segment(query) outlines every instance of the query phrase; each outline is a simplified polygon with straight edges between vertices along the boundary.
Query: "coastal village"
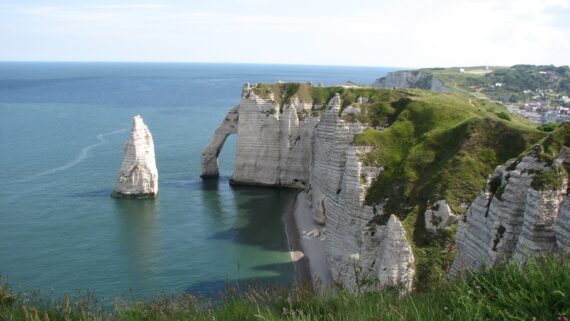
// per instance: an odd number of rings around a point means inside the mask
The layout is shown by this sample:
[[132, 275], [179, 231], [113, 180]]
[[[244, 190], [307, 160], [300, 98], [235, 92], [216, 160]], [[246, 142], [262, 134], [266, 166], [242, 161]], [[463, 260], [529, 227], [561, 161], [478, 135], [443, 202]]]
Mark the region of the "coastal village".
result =
[[517, 114], [538, 124], [559, 123], [570, 120], [570, 69], [566, 66], [557, 67], [545, 65], [546, 66], [517, 65], [509, 68], [501, 67], [473, 67], [438, 69], [426, 69], [451, 89], [469, 94], [479, 98], [484, 98], [503, 103], [511, 113]]
[[545, 90], [537, 89], [535, 90], [524, 90], [523, 93], [526, 98], [524, 101], [513, 103], [506, 103], [509, 112], [517, 114], [538, 124], [555, 123], [570, 121], [570, 98], [565, 95], [553, 95], [552, 90]]

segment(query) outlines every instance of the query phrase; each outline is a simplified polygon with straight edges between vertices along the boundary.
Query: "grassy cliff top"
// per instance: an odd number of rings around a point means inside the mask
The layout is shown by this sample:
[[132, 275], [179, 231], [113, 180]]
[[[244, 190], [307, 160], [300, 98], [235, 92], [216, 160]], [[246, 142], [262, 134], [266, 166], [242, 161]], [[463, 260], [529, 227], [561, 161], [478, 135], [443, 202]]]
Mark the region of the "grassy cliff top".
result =
[[[516, 157], [547, 136], [549, 128], [540, 129], [526, 119], [508, 113], [504, 105], [461, 92], [441, 93], [416, 89], [377, 89], [366, 87], [315, 87], [308, 84], [260, 84], [254, 90], [263, 97], [271, 92], [283, 102], [295, 96], [302, 102], [312, 103], [314, 109], [319, 109], [337, 93], [341, 96], [342, 109], [349, 105], [359, 106], [363, 113], [343, 116], [346, 121], [353, 122], [358, 121], [369, 125], [368, 129], [355, 137], [355, 145], [373, 146], [372, 151], [362, 156], [362, 161], [367, 165], [384, 168], [367, 192], [366, 203], [384, 207], [384, 214], [376, 217], [370, 222], [370, 226], [384, 223], [391, 214], [398, 216], [403, 222], [412, 245], [416, 259], [416, 284], [420, 287], [429, 287], [443, 279], [453, 256], [454, 226], [434, 234], [425, 230], [424, 215], [428, 202], [445, 199], [455, 213], [463, 213], [479, 193], [496, 166]], [[557, 138], [551, 144], [553, 150], [568, 142]], [[367, 98], [357, 103], [359, 97]]]
[[[371, 145], [376, 148], [364, 157], [364, 162], [368, 165], [386, 168], [368, 192], [367, 199], [368, 203], [376, 203], [390, 197], [384, 209], [403, 218], [408, 210], [419, 202], [428, 200], [447, 199], [455, 212], [462, 212], [461, 204], [469, 204], [476, 196], [488, 175], [498, 165], [518, 155], [546, 135], [525, 119], [507, 113], [504, 106], [482, 99], [476, 99], [457, 93], [446, 94], [420, 90], [407, 89], [394, 91], [387, 100], [362, 106], [369, 111], [367, 115], [357, 117], [371, 126], [354, 141], [359, 145]], [[378, 130], [374, 128], [379, 124], [386, 129]]]
[[539, 65], [516, 65], [509, 67], [496, 67], [430, 68], [422, 70], [431, 74], [442, 81], [449, 88], [458, 92], [468, 93], [481, 98], [487, 97], [496, 100], [515, 102], [525, 98], [524, 91], [531, 91], [533, 92], [525, 95], [537, 95], [536, 90], [544, 90], [554, 97], [561, 95], [570, 95], [570, 68], [567, 66]]
[[[364, 156], [364, 162], [368, 165], [386, 168], [368, 192], [367, 199], [368, 204], [378, 203], [389, 197], [385, 210], [404, 219], [413, 207], [428, 200], [446, 199], [455, 212], [464, 212], [466, 204], [470, 204], [484, 184], [487, 177], [496, 166], [518, 155], [547, 134], [526, 119], [509, 113], [502, 104], [460, 93], [442, 93], [413, 89], [377, 89], [369, 87], [317, 87], [310, 84], [290, 83], [259, 84], [254, 87], [255, 94], [267, 99], [273, 94], [275, 101], [282, 106], [295, 96], [300, 102], [312, 104], [314, 109], [321, 109], [336, 93], [340, 95], [342, 107], [341, 111], [349, 105], [359, 106], [364, 113], [345, 117], [349, 121], [358, 121], [369, 124], [369, 128], [354, 140], [357, 145], [373, 145], [375, 150]], [[365, 98], [363, 103], [357, 103], [360, 97]]]
[[326, 104], [338, 93], [341, 97], [343, 107], [356, 103], [357, 99], [362, 96], [373, 101], [380, 101], [385, 100], [395, 94], [390, 90], [379, 90], [366, 86], [358, 87], [354, 86], [346, 87], [341, 86], [321, 87], [306, 83], [279, 83], [273, 84], [262, 83], [255, 85], [253, 90], [255, 94], [265, 99], [269, 99], [272, 93], [275, 101], [282, 106], [290, 101], [291, 98], [295, 97], [301, 102], [311, 104], [318, 108]]
[[[546, 100], [560, 104], [560, 96], [570, 96], [570, 67], [547, 65], [538, 66], [532, 65], [517, 65], [509, 67], [492, 66], [441, 68], [428, 68], [420, 70], [441, 80], [445, 86], [455, 92], [466, 94], [475, 98], [507, 102], [519, 102], [534, 97], [541, 96]], [[268, 98], [270, 93], [274, 93], [274, 98], [281, 106], [295, 95], [303, 102], [317, 105], [326, 103], [335, 92], [350, 94], [351, 90], [356, 90], [360, 88], [348, 88], [339, 86], [325, 88], [303, 83], [279, 83], [277, 84], [260, 84], [253, 90], [261, 97]]]
[[558, 134], [566, 125], [548, 135], [544, 128], [540, 129], [525, 119], [507, 113], [503, 105], [459, 93], [440, 93], [411, 89], [393, 90], [387, 100], [361, 105], [367, 111], [366, 115], [358, 115], [355, 120], [366, 122], [371, 126], [355, 138], [355, 144], [375, 147], [361, 158], [365, 164], [384, 168], [367, 192], [366, 203], [383, 205], [384, 213], [371, 220], [371, 225], [383, 224], [392, 213], [402, 220], [416, 257], [417, 287], [429, 287], [443, 279], [453, 256], [455, 226], [433, 233], [426, 231], [424, 214], [429, 202], [445, 199], [455, 213], [463, 213], [484, 187], [489, 174], [499, 165], [523, 153], [536, 143], [552, 141], [546, 149], [551, 153], [562, 146], [569, 146], [566, 136]]

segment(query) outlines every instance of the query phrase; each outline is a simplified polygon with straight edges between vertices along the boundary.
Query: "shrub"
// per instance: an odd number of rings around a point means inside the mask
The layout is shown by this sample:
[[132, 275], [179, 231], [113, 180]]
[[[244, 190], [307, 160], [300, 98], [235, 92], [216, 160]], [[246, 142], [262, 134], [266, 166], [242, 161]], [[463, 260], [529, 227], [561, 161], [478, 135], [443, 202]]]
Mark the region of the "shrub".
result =
[[502, 119], [509, 121], [511, 120], [511, 118], [509, 114], [506, 112], [502, 111], [495, 114], [497, 115], [497, 116]]
[[535, 175], [532, 180], [531, 185], [534, 189], [538, 191], [553, 190], [557, 190], [563, 188], [564, 179], [566, 175], [566, 172], [564, 168], [554, 163], [552, 166], [543, 170]]
[[548, 123], [539, 126], [536, 128], [544, 132], [552, 132], [558, 128], [559, 128], [560, 124], [554, 123]]

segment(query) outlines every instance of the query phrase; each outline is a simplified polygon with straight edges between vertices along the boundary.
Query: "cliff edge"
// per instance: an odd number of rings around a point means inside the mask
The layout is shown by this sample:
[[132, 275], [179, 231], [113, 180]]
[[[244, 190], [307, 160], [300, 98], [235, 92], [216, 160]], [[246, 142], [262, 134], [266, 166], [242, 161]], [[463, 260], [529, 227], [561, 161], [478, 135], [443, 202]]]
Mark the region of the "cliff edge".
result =
[[506, 107], [489, 101], [474, 99], [458, 93], [440, 93], [414, 89], [387, 90], [364, 87], [316, 87], [309, 84], [282, 83], [278, 84], [245, 84], [239, 104], [229, 112], [202, 155], [203, 177], [209, 177], [217, 175], [217, 157], [226, 136], [233, 133], [237, 134], [237, 148], [232, 183], [299, 188], [305, 191], [313, 219], [325, 227], [325, 256], [334, 280], [349, 288], [359, 288], [363, 277], [377, 281], [365, 286], [373, 288], [396, 285], [404, 293], [415, 287], [426, 287], [445, 276], [449, 268], [457, 220], [466, 210], [496, 166], [518, 155], [545, 135], [523, 119], [503, 120], [496, 115]]
[[452, 92], [449, 88], [444, 85], [443, 81], [439, 79], [427, 71], [421, 70], [411, 70], [409, 71], [402, 71], [390, 72], [385, 76], [377, 79], [371, 86], [375, 88], [387, 89], [406, 88], [413, 88], [436, 91], [437, 92]]
[[523, 263], [529, 256], [540, 257], [556, 252], [566, 255], [570, 254], [570, 204], [568, 200], [568, 169], [570, 165], [570, 123], [564, 123], [560, 128], [530, 150], [519, 157], [497, 167], [488, 180], [485, 188], [470, 206], [467, 212], [460, 221], [457, 236], [457, 254], [449, 272], [453, 275], [458, 275], [463, 271], [486, 267], [513, 259]]

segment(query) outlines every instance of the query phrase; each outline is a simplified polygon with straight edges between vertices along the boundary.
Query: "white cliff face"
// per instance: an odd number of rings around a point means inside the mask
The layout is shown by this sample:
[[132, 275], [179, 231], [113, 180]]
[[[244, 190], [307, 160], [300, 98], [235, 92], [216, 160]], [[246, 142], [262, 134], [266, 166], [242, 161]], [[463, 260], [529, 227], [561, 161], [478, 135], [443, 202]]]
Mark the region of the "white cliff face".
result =
[[[456, 240], [457, 254], [451, 268], [451, 274], [456, 275], [466, 269], [474, 269], [484, 266], [489, 266], [511, 258], [521, 262], [530, 256], [540, 256], [556, 251], [569, 252], [568, 231], [567, 179], [565, 179], [562, 187], [558, 189], [535, 190], [531, 184], [535, 175], [542, 170], [570, 160], [559, 157], [552, 166], [531, 153], [531, 155], [523, 157], [518, 164], [510, 162], [497, 168], [490, 179], [487, 191], [480, 194], [460, 221]], [[497, 187], [494, 192], [491, 186], [494, 181]]]
[[320, 224], [324, 224], [327, 219], [327, 210], [333, 204], [327, 204], [331, 201], [327, 197], [336, 199], [342, 189], [341, 185], [346, 163], [346, 155], [348, 148], [352, 143], [355, 135], [361, 133], [367, 127], [362, 124], [357, 122], [353, 123], [342, 120], [339, 116], [341, 105], [340, 96], [336, 95], [328, 104], [319, 124], [314, 134], [314, 140], [310, 165], [310, 184], [308, 193], [315, 220]]
[[[411, 290], [414, 273], [414, 259], [402, 225], [396, 217], [392, 217], [383, 225], [373, 224], [373, 220], [382, 214], [382, 205], [370, 206], [365, 204], [366, 191], [377, 177], [382, 169], [364, 166], [358, 157], [368, 149], [353, 146], [354, 137], [368, 127], [362, 123], [343, 120], [340, 116], [341, 102], [339, 95], [334, 96], [326, 106], [323, 116], [311, 116], [312, 104], [301, 103], [295, 96], [281, 107], [270, 97], [266, 99], [257, 96], [249, 85], [245, 85], [240, 104], [235, 109], [238, 115], [234, 118], [237, 122], [237, 146], [235, 167], [232, 179], [233, 183], [294, 187], [306, 189], [315, 222], [326, 225], [325, 245], [326, 259], [335, 280], [350, 289], [357, 286], [353, 262], [350, 258], [351, 254], [359, 253], [358, 268], [366, 272], [370, 278], [379, 278], [378, 286], [395, 285], [401, 286], [403, 292]], [[218, 147], [212, 148], [211, 143], [203, 153], [203, 169], [207, 172], [213, 157], [204, 158], [204, 155], [218, 155]], [[357, 106], [348, 106], [341, 115], [357, 114], [361, 112]], [[217, 130], [213, 142], [219, 134]], [[212, 146], [221, 146], [218, 142]]]
[[147, 126], [145, 125], [141, 116], [138, 115], [133, 118], [131, 130], [131, 136], [124, 148], [124, 157], [112, 196], [117, 197], [155, 197], [158, 193], [158, 173], [156, 165], [153, 138]]
[[420, 70], [415, 70], [411, 71], [402, 71], [390, 72], [384, 77], [378, 79], [370, 86], [378, 88], [385, 88], [389, 89], [394, 88], [416, 88], [441, 92], [452, 92], [449, 88], [445, 87], [442, 81], [430, 74]]
[[570, 255], [570, 202], [566, 199], [561, 205], [559, 216], [556, 223], [555, 228], [555, 236], [557, 249], [564, 255]]
[[237, 124], [237, 144], [236, 157], [232, 179], [233, 183], [293, 187], [304, 188], [308, 182], [309, 176], [309, 164], [311, 153], [311, 141], [314, 129], [318, 122], [318, 117], [311, 116], [311, 105], [302, 103], [295, 97], [281, 107], [276, 101], [264, 99], [256, 95], [251, 87], [246, 86], [238, 107], [239, 117]]
[[453, 214], [449, 206], [445, 200], [440, 200], [433, 204], [428, 204], [428, 208], [425, 213], [425, 226], [427, 230], [431, 232], [435, 232], [445, 227], [449, 226], [457, 222], [457, 216]]
[[381, 247], [378, 249], [376, 259], [380, 265], [378, 268], [378, 277], [381, 286], [389, 285], [398, 287], [402, 296], [412, 288], [415, 271], [414, 268], [414, 259], [411, 247], [406, 238], [404, 229], [400, 221], [393, 215], [389, 219], [383, 231], [378, 231], [382, 238], [380, 241]]
[[[411, 290], [414, 274], [414, 259], [411, 247], [406, 238], [406, 234], [400, 221], [394, 216], [390, 216], [387, 223], [379, 224], [372, 222], [377, 218], [384, 215], [382, 205], [365, 205], [365, 199], [366, 191], [379, 174], [380, 169], [372, 167], [365, 167], [359, 160], [359, 155], [365, 152], [365, 148], [358, 148], [354, 146], [348, 146], [345, 155], [345, 163], [336, 169], [340, 172], [340, 188], [332, 194], [324, 189], [324, 202], [327, 214], [326, 224], [327, 228], [326, 256], [333, 278], [347, 288], [357, 288], [357, 276], [354, 263], [349, 256], [353, 253], [358, 253], [359, 257], [357, 269], [362, 271], [360, 278], [378, 279], [377, 289], [390, 285], [397, 285], [402, 294]], [[312, 187], [316, 185], [311, 181]], [[338, 164], [335, 160], [332, 164]]]

